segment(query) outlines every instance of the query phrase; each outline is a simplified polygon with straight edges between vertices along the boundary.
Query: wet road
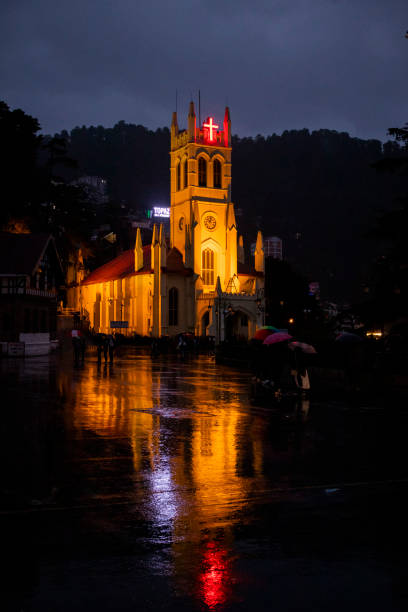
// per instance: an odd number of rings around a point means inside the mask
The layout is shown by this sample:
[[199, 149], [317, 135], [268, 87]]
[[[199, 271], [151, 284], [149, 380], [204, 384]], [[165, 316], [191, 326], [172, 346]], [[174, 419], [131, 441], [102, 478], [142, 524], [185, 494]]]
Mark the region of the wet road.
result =
[[149, 355], [128, 349], [111, 365], [99, 367], [91, 356], [82, 368], [75, 368], [68, 356], [0, 361], [1, 382], [5, 398], [2, 406], [1, 449], [3, 466], [1, 520], [5, 609], [31, 611], [104, 610], [267, 610], [332, 609], [406, 610], [408, 602], [407, 509], [408, 469], [405, 450], [408, 415], [403, 404], [349, 406], [334, 400], [312, 404], [305, 400], [289, 403], [278, 410], [250, 405], [248, 374], [218, 365], [203, 355], [185, 362], [165, 357], [152, 361]]

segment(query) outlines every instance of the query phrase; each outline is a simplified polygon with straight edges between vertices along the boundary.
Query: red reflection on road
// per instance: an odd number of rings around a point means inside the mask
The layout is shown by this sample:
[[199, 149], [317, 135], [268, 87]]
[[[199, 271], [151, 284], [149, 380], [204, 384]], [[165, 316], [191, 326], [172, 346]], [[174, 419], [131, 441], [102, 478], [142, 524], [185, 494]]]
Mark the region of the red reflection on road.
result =
[[209, 609], [213, 609], [219, 605], [225, 603], [227, 596], [227, 588], [230, 581], [230, 572], [226, 558], [226, 551], [218, 548], [216, 543], [210, 541], [206, 546], [203, 559], [203, 571], [200, 575], [202, 597]]

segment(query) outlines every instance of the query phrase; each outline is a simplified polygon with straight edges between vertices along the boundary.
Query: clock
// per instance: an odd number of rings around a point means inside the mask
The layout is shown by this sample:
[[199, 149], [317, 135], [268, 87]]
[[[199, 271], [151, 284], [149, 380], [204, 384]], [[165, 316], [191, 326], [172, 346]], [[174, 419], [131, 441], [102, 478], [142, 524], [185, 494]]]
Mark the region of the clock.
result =
[[179, 230], [183, 230], [184, 224], [184, 217], [180, 217], [178, 225], [179, 226]]
[[204, 219], [204, 224], [207, 230], [211, 231], [215, 229], [216, 225], [216, 220], [214, 216], [212, 215], [206, 215]]

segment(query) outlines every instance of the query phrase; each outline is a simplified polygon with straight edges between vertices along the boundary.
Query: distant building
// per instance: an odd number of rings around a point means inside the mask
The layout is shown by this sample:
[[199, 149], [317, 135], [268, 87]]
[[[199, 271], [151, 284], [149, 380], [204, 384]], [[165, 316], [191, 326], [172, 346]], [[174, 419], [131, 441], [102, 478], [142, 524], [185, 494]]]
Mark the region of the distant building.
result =
[[105, 204], [108, 202], [107, 187], [107, 182], [104, 178], [97, 176], [91, 176], [87, 175], [79, 178], [75, 180], [72, 184], [77, 185], [83, 187], [87, 194], [89, 198], [97, 204]]
[[56, 337], [57, 290], [63, 279], [63, 272], [53, 238], [46, 234], [17, 234], [0, 232], [0, 336], [1, 350], [3, 354], [29, 355], [45, 354], [49, 352]]
[[[282, 249], [282, 239], [276, 236], [266, 237], [264, 240], [264, 253], [265, 257], [272, 257], [276, 259], [282, 260], [283, 256]], [[255, 242], [251, 244], [251, 254], [253, 255], [255, 251], [256, 244]]]

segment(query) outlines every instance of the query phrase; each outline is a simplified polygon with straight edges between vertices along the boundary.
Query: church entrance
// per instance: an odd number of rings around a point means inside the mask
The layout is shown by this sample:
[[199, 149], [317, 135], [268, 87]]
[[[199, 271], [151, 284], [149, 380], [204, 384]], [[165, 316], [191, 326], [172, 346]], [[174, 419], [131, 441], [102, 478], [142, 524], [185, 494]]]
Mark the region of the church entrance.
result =
[[236, 311], [226, 315], [225, 320], [225, 339], [229, 339], [233, 338], [244, 340], [248, 340], [248, 316], [244, 313], [240, 311]]

